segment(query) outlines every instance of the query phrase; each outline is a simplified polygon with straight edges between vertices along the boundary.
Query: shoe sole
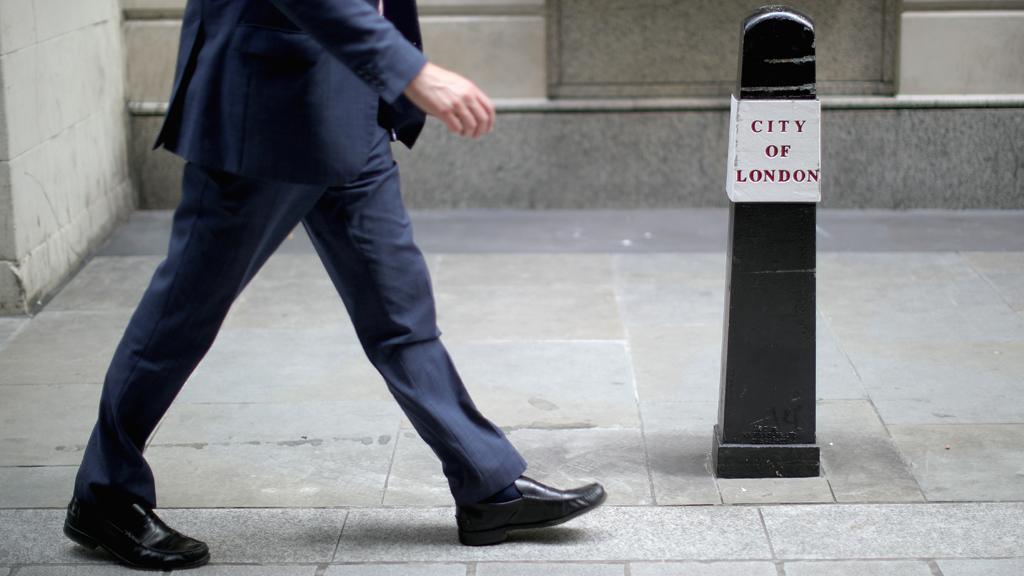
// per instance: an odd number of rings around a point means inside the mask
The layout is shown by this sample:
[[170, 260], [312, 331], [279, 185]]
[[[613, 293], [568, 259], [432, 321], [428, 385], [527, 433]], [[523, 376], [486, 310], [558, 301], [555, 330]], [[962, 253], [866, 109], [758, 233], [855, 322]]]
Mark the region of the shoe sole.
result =
[[507, 540], [509, 531], [543, 528], [558, 525], [569, 521], [595, 509], [606, 500], [607, 493], [603, 493], [600, 499], [590, 505], [565, 516], [546, 521], [528, 524], [520, 524], [484, 531], [463, 532], [459, 530], [459, 540], [461, 544], [469, 546], [482, 546], [499, 544]]
[[195, 568], [207, 564], [210, 559], [209, 553], [198, 559], [188, 563], [172, 566], [161, 566], [155, 567], [134, 563], [124, 558], [112, 550], [84, 532], [65, 521], [63, 529], [64, 534], [71, 540], [77, 544], [89, 550], [101, 549], [105, 551], [113, 557], [121, 564], [137, 570], [162, 571]]

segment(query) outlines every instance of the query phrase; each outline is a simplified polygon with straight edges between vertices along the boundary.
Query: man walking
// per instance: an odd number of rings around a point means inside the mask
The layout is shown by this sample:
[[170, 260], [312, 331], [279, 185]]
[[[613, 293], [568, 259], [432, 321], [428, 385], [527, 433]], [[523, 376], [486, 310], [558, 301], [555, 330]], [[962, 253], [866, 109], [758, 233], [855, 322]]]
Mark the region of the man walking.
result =
[[186, 159], [181, 202], [175, 212], [168, 254], [155, 273], [116, 350], [105, 379], [97, 422], [87, 444], [64, 525], [65, 534], [80, 545], [104, 548], [122, 563], [138, 568], [171, 569], [202, 565], [210, 559], [206, 544], [171, 529], [153, 512], [156, 502], [153, 474], [142, 454], [147, 439], [213, 341], [233, 301], [295, 225], [302, 223], [346, 306], [365, 352], [413, 425], [441, 461], [455, 502], [459, 540], [471, 546], [503, 542], [509, 530], [555, 525], [593, 509], [606, 499], [603, 488], [595, 483], [563, 492], [523, 476], [527, 464], [501, 431], [478, 412], [439, 338], [429, 276], [401, 200], [398, 170], [390, 154], [391, 139], [413, 146], [427, 113], [438, 118], [453, 132], [473, 139], [492, 130], [495, 109], [487, 96], [468, 80], [427, 62], [421, 52], [415, 0], [294, 0], [189, 0], [185, 11], [174, 86], [166, 119], [156, 143]]

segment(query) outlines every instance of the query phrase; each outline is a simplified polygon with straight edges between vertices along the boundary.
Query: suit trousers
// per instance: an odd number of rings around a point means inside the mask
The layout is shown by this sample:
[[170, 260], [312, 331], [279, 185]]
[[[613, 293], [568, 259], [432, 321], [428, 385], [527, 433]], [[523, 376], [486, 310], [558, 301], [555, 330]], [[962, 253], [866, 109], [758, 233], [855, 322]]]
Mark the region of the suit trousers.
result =
[[393, 161], [386, 130], [378, 129], [364, 172], [341, 187], [320, 187], [258, 180], [186, 163], [181, 201], [175, 212], [167, 257], [158, 267], [115, 352], [104, 381], [97, 420], [86, 447], [75, 483], [75, 497], [93, 503], [136, 501], [157, 506], [153, 474], [143, 455], [146, 441], [212, 343], [235, 298], [295, 226], [301, 221], [350, 315], [362, 347], [418, 433], [438, 456], [456, 504], [478, 502], [512, 483], [526, 468], [526, 462], [501, 431], [477, 410], [439, 337], [431, 283], [423, 256], [413, 240], [410, 222], [401, 198], [398, 165]]

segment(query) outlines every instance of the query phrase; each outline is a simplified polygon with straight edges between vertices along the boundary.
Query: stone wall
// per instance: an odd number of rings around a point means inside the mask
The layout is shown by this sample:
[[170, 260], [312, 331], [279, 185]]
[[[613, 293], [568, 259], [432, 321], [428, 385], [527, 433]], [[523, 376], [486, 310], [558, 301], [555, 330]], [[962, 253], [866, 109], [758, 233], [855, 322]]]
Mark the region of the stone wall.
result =
[[0, 313], [20, 313], [36, 307], [81, 261], [132, 208], [133, 196], [127, 159], [127, 119], [123, 86], [123, 57], [119, 7], [116, 0], [0, 0], [0, 193]]
[[[422, 25], [429, 58], [473, 78], [501, 104], [496, 133], [480, 141], [458, 142], [432, 121], [414, 153], [396, 147], [409, 204], [419, 208], [611, 208], [723, 205], [725, 111], [735, 82], [739, 25], [748, 12], [767, 1], [747, 0], [420, 0]], [[859, 208], [1024, 208], [1024, 108], [1024, 0], [790, 0], [815, 18], [818, 32], [819, 80], [826, 107], [823, 129], [824, 206]], [[162, 150], [150, 151], [170, 89], [183, 0], [122, 0], [125, 7], [129, 97], [132, 102], [132, 154], [143, 208], [173, 208], [179, 196], [181, 161]]]

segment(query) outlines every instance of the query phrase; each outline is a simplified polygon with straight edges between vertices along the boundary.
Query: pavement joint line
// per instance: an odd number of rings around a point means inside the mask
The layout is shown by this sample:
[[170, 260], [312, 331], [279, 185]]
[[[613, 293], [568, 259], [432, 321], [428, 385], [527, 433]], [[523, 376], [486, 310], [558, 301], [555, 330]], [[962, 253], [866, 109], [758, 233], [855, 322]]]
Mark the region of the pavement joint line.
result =
[[[645, 425], [642, 411], [640, 403], [639, 390], [631, 346], [628, 339], [624, 345], [629, 363], [630, 371], [630, 376], [633, 387], [634, 405], [636, 409], [644, 455], [644, 463], [652, 505], [657, 506], [657, 495], [653, 479], [653, 474], [651, 466]], [[617, 289], [615, 293], [618, 311], [621, 315], [621, 304]], [[628, 338], [629, 333], [628, 329], [623, 322], [623, 329]]]
[[344, 534], [344, 530], [347, 524], [347, 521], [352, 511], [346, 511], [345, 516], [344, 516], [341, 529], [339, 531], [339, 535], [334, 548], [332, 552], [331, 559], [332, 563], [337, 557], [338, 553], [342, 539]]
[[759, 505], [757, 508], [758, 519], [763, 533], [769, 548], [772, 560], [778, 560], [770, 534], [767, 528], [763, 513]]
[[396, 425], [394, 440], [393, 444], [387, 472], [385, 477], [385, 481], [381, 496], [381, 506], [385, 506], [386, 497], [396, 455], [398, 445], [402, 431], [402, 421], [400, 418]]
[[888, 441], [892, 446], [901, 463], [914, 481], [916, 487], [924, 502], [931, 502], [921, 485], [921, 482], [914, 470], [914, 468], [893, 437], [889, 429], [889, 425], [882, 416], [875, 403], [874, 399], [869, 394], [867, 401], [882, 425]]
[[1012, 304], [1006, 299], [1001, 290], [993, 284], [990, 278], [986, 274], [979, 271], [964, 254], [964, 251], [957, 251], [956, 254], [971, 271], [990, 287], [995, 294], [1011, 311], [1016, 312]]

